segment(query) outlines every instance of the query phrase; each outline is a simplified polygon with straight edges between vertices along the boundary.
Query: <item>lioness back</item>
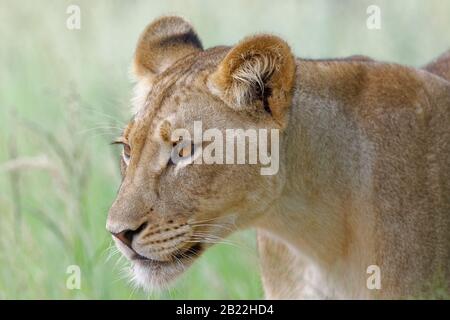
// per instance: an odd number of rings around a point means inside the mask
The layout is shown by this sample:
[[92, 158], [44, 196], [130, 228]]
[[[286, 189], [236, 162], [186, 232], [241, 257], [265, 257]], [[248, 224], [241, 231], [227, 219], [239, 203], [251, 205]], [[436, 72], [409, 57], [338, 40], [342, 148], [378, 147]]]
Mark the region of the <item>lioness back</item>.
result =
[[[381, 263], [380, 269], [392, 271], [384, 273], [385, 290], [391, 291], [391, 297], [417, 294], [428, 290], [427, 294], [432, 293], [432, 285], [438, 282], [443, 286], [446, 279], [450, 279], [450, 112], [450, 83], [437, 78], [421, 70], [392, 65], [375, 67], [368, 81], [373, 89], [367, 89], [360, 102], [356, 104], [357, 108], [366, 109], [361, 127], [367, 137], [373, 153], [372, 166], [372, 178], [368, 182], [372, 188], [374, 209], [376, 213], [374, 239], [383, 239], [376, 250]], [[448, 280], [446, 290], [450, 290], [450, 284]], [[370, 108], [370, 101], [375, 101]], [[398, 285], [401, 278], [402, 285]], [[393, 266], [397, 266], [395, 272]]]
[[[379, 266], [383, 276], [383, 290], [371, 292], [382, 297], [400, 297], [415, 296], [436, 281], [450, 289], [450, 202], [450, 83], [425, 71], [388, 63], [350, 59], [337, 61], [297, 61], [296, 103], [298, 110], [291, 125], [297, 127], [302, 136], [309, 137], [315, 146], [300, 147], [298, 158], [310, 157], [326, 164], [308, 167], [311, 173], [298, 178], [301, 188], [310, 189], [307, 194], [308, 200], [315, 197], [320, 201], [327, 202], [327, 195], [340, 195], [333, 205], [338, 215], [341, 209], [346, 223], [345, 250], [367, 250], [367, 265], [374, 264]], [[321, 205], [314, 205], [311, 210], [320, 210]], [[353, 259], [341, 254], [340, 259]], [[353, 258], [363, 261], [360, 255]], [[329, 258], [336, 253], [330, 251]]]
[[441, 55], [437, 58], [425, 66], [423, 68], [428, 71], [441, 77], [447, 80], [448, 81], [450, 81], [450, 50], [448, 50], [448, 51]]

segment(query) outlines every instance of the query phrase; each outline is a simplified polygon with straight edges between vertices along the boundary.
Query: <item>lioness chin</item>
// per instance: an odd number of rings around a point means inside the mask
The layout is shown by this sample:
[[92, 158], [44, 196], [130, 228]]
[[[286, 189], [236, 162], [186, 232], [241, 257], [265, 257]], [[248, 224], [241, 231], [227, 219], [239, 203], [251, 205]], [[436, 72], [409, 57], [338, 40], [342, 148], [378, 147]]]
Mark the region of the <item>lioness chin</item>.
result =
[[[135, 280], [144, 287], [164, 286], [180, 274], [211, 245], [236, 230], [252, 227], [257, 228], [263, 284], [267, 298], [403, 298], [419, 296], [438, 278], [446, 293], [450, 291], [450, 86], [444, 64], [438, 61], [422, 70], [390, 63], [382, 63], [363, 57], [332, 60], [307, 60], [295, 58], [286, 42], [275, 36], [263, 34], [246, 38], [233, 47], [216, 47], [205, 50], [190, 24], [178, 17], [162, 17], [149, 25], [138, 40], [133, 66], [137, 82], [134, 103], [134, 116], [117, 142], [123, 145], [121, 168], [123, 179], [116, 199], [109, 212], [107, 226], [120, 250], [132, 263]], [[197, 146], [187, 139], [172, 139], [174, 130], [184, 128], [192, 132], [194, 121], [201, 121], [204, 128], [224, 132], [230, 128], [279, 130], [279, 171], [272, 175], [261, 175], [261, 164], [175, 163], [170, 159], [174, 149], [182, 155], [194, 153]], [[373, 267], [378, 271], [378, 285], [374, 288], [367, 282]]]

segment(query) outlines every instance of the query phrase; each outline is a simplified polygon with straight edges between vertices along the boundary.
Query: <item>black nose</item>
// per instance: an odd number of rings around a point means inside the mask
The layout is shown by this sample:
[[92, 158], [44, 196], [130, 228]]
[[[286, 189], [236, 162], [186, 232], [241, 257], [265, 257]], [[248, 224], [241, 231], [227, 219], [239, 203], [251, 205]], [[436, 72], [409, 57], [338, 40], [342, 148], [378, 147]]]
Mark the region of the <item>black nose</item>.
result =
[[144, 230], [147, 224], [148, 223], [143, 223], [140, 227], [135, 230], [129, 230], [131, 229], [124, 230], [118, 233], [112, 233], [112, 235], [116, 237], [118, 239], [124, 244], [131, 249], [132, 249], [132, 244], [133, 238], [137, 235], [143, 230]]

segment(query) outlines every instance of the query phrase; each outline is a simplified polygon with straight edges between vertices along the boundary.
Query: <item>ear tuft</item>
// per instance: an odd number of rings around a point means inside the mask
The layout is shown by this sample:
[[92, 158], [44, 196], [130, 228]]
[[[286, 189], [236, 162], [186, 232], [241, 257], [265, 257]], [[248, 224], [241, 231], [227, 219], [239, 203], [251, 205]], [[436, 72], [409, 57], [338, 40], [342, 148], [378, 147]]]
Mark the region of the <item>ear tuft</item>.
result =
[[251, 107], [266, 110], [279, 122], [283, 122], [285, 111], [290, 105], [295, 76], [295, 59], [289, 47], [285, 41], [275, 36], [269, 35], [259, 35], [244, 39], [229, 52], [220, 64], [216, 71], [209, 77], [210, 88], [218, 95], [231, 107], [238, 110], [247, 109]]
[[134, 72], [138, 77], [153, 76], [163, 72], [174, 63], [178, 60], [194, 52], [202, 50], [202, 45], [192, 26], [187, 21], [180, 17], [174, 16], [167, 16], [157, 19], [146, 27], [138, 41], [134, 61]]

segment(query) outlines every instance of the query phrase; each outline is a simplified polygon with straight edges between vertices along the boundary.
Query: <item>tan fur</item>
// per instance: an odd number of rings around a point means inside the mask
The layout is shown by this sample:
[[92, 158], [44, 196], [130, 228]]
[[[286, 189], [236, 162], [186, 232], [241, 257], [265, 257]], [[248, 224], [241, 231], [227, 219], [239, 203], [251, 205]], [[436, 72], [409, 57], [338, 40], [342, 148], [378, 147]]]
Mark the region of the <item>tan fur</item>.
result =
[[161, 73], [177, 60], [191, 53], [202, 50], [202, 45], [196, 34], [188, 22], [179, 17], [168, 16], [158, 19], [152, 23], [145, 29], [140, 38], [137, 45], [133, 67], [134, 72], [138, 77], [142, 77], [146, 76], [150, 78], [156, 74]]
[[449, 81], [450, 81], [450, 50], [449, 50], [443, 54], [425, 66], [423, 68], [428, 71], [441, 77]]
[[[234, 47], [219, 47], [203, 50], [196, 39], [193, 29], [179, 17], [160, 18], [147, 28], [138, 44], [134, 63], [139, 82], [136, 116], [124, 132], [123, 141], [132, 148], [128, 166], [122, 160], [123, 182], [108, 215], [107, 229], [115, 234], [136, 229], [130, 247], [115, 238], [118, 248], [132, 261], [136, 281], [145, 287], [162, 286], [183, 272], [207, 247], [234, 231], [250, 227], [257, 227], [263, 282], [267, 298], [399, 298], [416, 297], [434, 289], [437, 281], [444, 292], [450, 293], [450, 82], [427, 71], [376, 61], [365, 57], [331, 60], [294, 60], [287, 44], [276, 36], [259, 35], [245, 39]], [[274, 176], [261, 176], [258, 165], [189, 164], [182, 167], [171, 165], [168, 161], [173, 142], [167, 139], [171, 131], [177, 128], [192, 130], [193, 121], [202, 120], [204, 128], [280, 129], [280, 171]], [[381, 290], [371, 290], [366, 287], [369, 265], [378, 265], [381, 271]]]
[[212, 90], [217, 92], [220, 97], [233, 108], [241, 109], [247, 108], [254, 103], [256, 90], [260, 95], [264, 95], [264, 89], [269, 87], [271, 90], [268, 100], [273, 117], [282, 126], [284, 125], [286, 110], [289, 106], [291, 100], [293, 84], [295, 73], [295, 61], [288, 45], [284, 41], [274, 36], [264, 35], [247, 38], [230, 51], [220, 64], [215, 72], [211, 75], [210, 80], [213, 87]]

